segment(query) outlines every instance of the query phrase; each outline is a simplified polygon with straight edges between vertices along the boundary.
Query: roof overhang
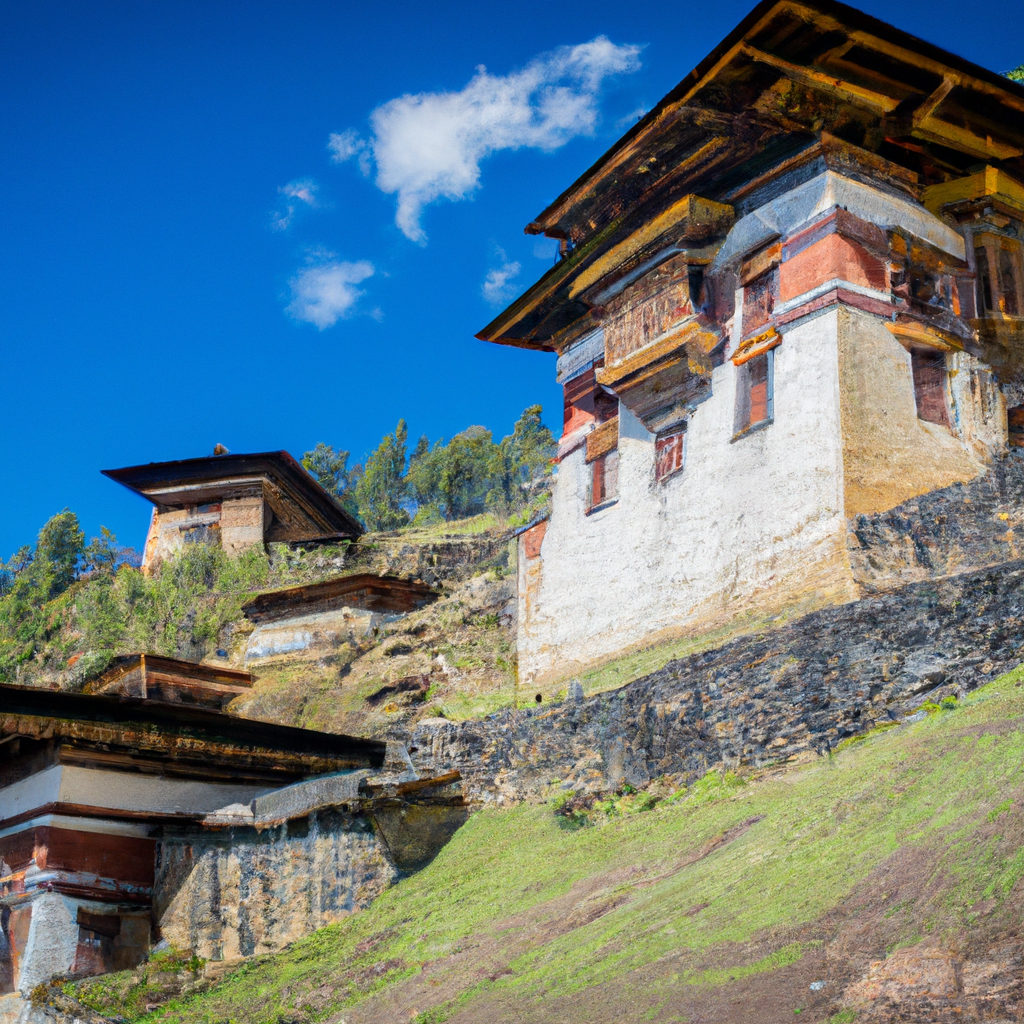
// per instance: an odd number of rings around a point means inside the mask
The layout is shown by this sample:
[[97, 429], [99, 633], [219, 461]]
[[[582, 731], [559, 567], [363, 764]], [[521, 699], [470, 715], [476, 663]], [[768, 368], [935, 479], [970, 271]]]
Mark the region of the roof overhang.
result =
[[979, 164], [997, 165], [1024, 181], [1024, 87], [835, 0], [764, 0], [673, 90], [525, 229], [569, 241], [570, 254], [477, 335], [483, 340], [550, 351], [594, 324], [587, 321], [597, 300], [569, 286], [618, 250], [624, 262], [658, 259], [657, 249], [679, 251], [696, 246], [694, 237], [673, 239], [669, 231], [641, 245], [642, 232], [688, 199], [742, 206], [744, 187], [828, 135], [915, 172], [923, 170], [930, 185], [976, 173]]
[[179, 508], [261, 493], [271, 508], [286, 540], [311, 540], [358, 537], [364, 532], [362, 527], [287, 451], [252, 454], [230, 454], [157, 463], [102, 471], [104, 475], [141, 495], [161, 509]]
[[344, 606], [354, 607], [373, 612], [407, 613], [433, 602], [441, 595], [423, 582], [404, 580], [398, 577], [370, 574], [356, 574], [318, 583], [262, 593], [243, 605], [242, 611], [252, 622], [274, 621]]

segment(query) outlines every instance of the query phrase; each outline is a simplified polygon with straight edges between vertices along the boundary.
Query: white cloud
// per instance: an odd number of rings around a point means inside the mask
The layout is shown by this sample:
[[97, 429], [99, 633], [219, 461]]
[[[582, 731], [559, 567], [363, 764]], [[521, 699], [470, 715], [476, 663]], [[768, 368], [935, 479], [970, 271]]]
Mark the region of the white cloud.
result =
[[376, 166], [376, 184], [383, 192], [397, 195], [396, 224], [408, 238], [424, 244], [427, 238], [419, 220], [424, 206], [441, 198], [456, 200], [467, 198], [479, 185], [481, 160], [497, 151], [530, 147], [550, 152], [577, 136], [592, 134], [598, 119], [598, 93], [604, 79], [613, 74], [633, 72], [640, 67], [638, 46], [618, 45], [601, 36], [585, 44], [561, 48], [537, 57], [524, 68], [505, 76], [490, 75], [482, 65], [463, 90], [456, 92], [407, 94], [380, 105], [370, 116], [372, 136], [366, 141], [352, 130], [330, 136], [329, 145], [336, 163], [355, 158], [366, 175]]
[[278, 192], [285, 196], [288, 200], [283, 211], [276, 211], [272, 216], [272, 227], [276, 230], [286, 230], [293, 221], [300, 203], [312, 208], [317, 208], [321, 205], [318, 197], [319, 187], [315, 181], [307, 178], [293, 181], [284, 186], [278, 188]]
[[501, 266], [489, 269], [482, 286], [482, 293], [485, 300], [492, 305], [500, 305], [514, 297], [518, 289], [514, 282], [521, 270], [520, 262], [509, 261], [506, 254], [503, 250], [497, 249], [498, 258], [503, 261]]
[[367, 261], [347, 262], [331, 259], [331, 254], [321, 254], [315, 257], [320, 260], [296, 274], [289, 282], [293, 299], [285, 309], [295, 320], [314, 324], [320, 331], [332, 326], [339, 320], [349, 315], [358, 299], [365, 293], [355, 286], [375, 274], [375, 267]]

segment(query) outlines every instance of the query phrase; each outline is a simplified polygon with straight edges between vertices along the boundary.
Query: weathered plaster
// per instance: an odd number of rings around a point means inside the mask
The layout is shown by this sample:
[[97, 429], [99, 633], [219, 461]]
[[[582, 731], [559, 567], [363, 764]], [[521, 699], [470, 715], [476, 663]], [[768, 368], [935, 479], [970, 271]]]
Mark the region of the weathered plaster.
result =
[[981, 455], [1003, 440], [1001, 395], [990, 377], [969, 354], [958, 354], [947, 398], [956, 432], [917, 417], [910, 354], [890, 332], [881, 318], [842, 306], [839, 312], [840, 395], [845, 489], [844, 502], [847, 516], [884, 511], [920, 494], [972, 479], [984, 471], [987, 461]]
[[846, 524], [842, 506], [841, 432], [839, 423], [838, 312], [834, 309], [790, 327], [777, 351], [775, 366], [775, 422], [734, 441], [734, 404], [737, 370], [729, 361], [714, 370], [711, 397], [696, 409], [688, 425], [684, 471], [660, 484], [654, 480], [654, 436], [620, 406], [619, 500], [599, 511], [586, 515], [587, 471], [582, 450], [571, 453], [560, 465], [552, 515], [539, 559], [520, 558], [520, 674], [525, 683], [567, 676], [603, 657], [671, 631], [727, 619], [756, 602], [759, 608], [779, 607], [812, 590], [834, 601], [854, 597], [845, 545]]

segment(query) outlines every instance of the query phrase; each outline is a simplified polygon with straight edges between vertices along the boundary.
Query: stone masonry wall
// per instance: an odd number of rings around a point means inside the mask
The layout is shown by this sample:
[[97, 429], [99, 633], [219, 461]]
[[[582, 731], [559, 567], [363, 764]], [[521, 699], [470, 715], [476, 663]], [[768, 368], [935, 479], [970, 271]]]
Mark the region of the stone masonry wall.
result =
[[879, 722], [900, 718], [923, 700], [970, 689], [1019, 664], [1024, 636], [1024, 561], [921, 583], [808, 615], [787, 626], [734, 640], [717, 649], [690, 656], [617, 690], [533, 710], [500, 712], [482, 721], [423, 720], [406, 739], [417, 771], [461, 770], [471, 800], [500, 802], [542, 795], [553, 780], [581, 791], [609, 791], [627, 783], [640, 786], [665, 773], [697, 777], [714, 766], [757, 765], [826, 750]]
[[365, 818], [337, 811], [323, 811], [301, 820], [262, 831], [246, 828], [168, 833], [160, 845], [155, 884], [154, 913], [162, 936], [179, 948], [192, 949], [206, 959], [218, 960], [271, 952], [366, 906], [392, 883], [397, 872], [386, 850]]

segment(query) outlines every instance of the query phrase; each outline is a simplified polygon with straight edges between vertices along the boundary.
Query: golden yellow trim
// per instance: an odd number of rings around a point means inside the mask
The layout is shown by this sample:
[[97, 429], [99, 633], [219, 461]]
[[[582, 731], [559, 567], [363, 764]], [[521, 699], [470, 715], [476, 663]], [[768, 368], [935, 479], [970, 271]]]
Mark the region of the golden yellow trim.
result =
[[[682, 221], [692, 221], [687, 227], [687, 232], [702, 223], [711, 226], [712, 232], [722, 230], [731, 225], [734, 215], [733, 207], [690, 194], [679, 200], [662, 213], [634, 232], [580, 273], [570, 287], [569, 298], [574, 298], [598, 282], [647, 245]], [[694, 158], [721, 148], [727, 140], [717, 137], [703, 147]]]
[[598, 426], [594, 431], [587, 435], [585, 461], [589, 463], [617, 448], [619, 422], [617, 417]]
[[773, 348], [781, 343], [782, 337], [773, 327], [746, 340], [741, 343], [731, 358], [734, 365], [739, 366]]
[[913, 345], [924, 345], [944, 351], [962, 351], [964, 346], [961, 340], [951, 333], [936, 327], [923, 324], [913, 321], [898, 321], [894, 323], [890, 321], [885, 324], [889, 330], [903, 346], [909, 349]]
[[943, 206], [982, 198], [992, 198], [1024, 213], [1024, 186], [999, 168], [989, 166], [972, 175], [928, 187], [923, 191], [923, 203], [930, 212], [938, 214]]
[[688, 356], [683, 347], [690, 342], [699, 342], [707, 351], [720, 339], [708, 331], [696, 320], [690, 320], [661, 338], [631, 354], [618, 364], [597, 370], [596, 377], [598, 383], [613, 389], [622, 381], [655, 364], [659, 370], [672, 363], [678, 362]]

